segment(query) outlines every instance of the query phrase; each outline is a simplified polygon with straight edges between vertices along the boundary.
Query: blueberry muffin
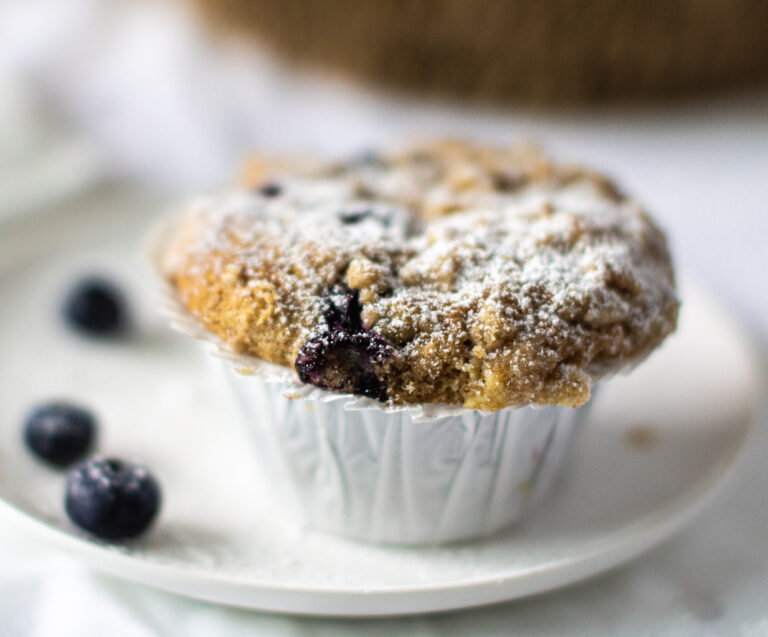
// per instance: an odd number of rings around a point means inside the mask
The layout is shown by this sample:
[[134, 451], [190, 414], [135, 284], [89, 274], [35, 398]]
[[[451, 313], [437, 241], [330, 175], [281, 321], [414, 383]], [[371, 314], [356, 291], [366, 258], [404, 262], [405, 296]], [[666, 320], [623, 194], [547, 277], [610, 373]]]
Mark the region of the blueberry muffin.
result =
[[486, 411], [524, 404], [578, 407], [588, 401], [593, 383], [603, 376], [644, 359], [675, 327], [679, 307], [666, 239], [641, 206], [625, 197], [608, 179], [581, 168], [555, 164], [531, 147], [495, 148], [454, 141], [438, 141], [381, 153], [367, 153], [343, 162], [289, 164], [252, 161], [246, 187], [193, 203], [177, 226], [163, 256], [164, 273], [189, 312], [233, 351], [294, 368], [301, 381], [334, 392], [362, 395], [393, 405], [448, 403]]

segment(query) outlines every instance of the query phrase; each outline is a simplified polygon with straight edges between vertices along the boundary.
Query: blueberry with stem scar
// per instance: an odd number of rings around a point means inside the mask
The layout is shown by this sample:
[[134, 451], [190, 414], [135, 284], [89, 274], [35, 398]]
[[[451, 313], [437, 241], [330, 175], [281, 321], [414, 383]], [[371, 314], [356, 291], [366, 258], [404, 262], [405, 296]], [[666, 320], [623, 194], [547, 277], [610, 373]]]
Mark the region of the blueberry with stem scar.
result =
[[117, 540], [133, 538], [145, 531], [156, 515], [161, 501], [160, 489], [154, 477], [143, 467], [114, 458], [97, 458], [87, 460], [73, 469], [68, 476], [65, 493], [65, 509], [69, 517], [77, 526], [102, 539]]

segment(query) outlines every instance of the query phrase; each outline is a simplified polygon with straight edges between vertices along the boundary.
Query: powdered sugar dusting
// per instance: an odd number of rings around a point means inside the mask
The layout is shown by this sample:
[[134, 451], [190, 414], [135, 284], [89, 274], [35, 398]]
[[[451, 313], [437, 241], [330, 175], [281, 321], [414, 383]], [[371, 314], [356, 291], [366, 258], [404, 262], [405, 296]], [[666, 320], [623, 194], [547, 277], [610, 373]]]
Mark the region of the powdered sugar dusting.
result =
[[[532, 151], [501, 151], [458, 144], [437, 144], [359, 163], [333, 164], [309, 173], [280, 176], [281, 196], [265, 197], [258, 190], [227, 193], [195, 203], [169, 255], [168, 268], [190, 310], [234, 348], [283, 364], [293, 365], [297, 351], [323, 328], [322, 297], [333, 286], [344, 286], [360, 296], [363, 328], [392, 344], [393, 355], [373, 370], [387, 388], [387, 399], [394, 403], [461, 402], [464, 406], [495, 409], [520, 402], [582, 405], [596, 376], [646, 354], [674, 328], [678, 305], [665, 238], [639, 206], [619, 196], [608, 181], [586, 172], [554, 166]], [[334, 377], [355, 373], [335, 361]], [[251, 309], [254, 303], [263, 308], [261, 321]]]

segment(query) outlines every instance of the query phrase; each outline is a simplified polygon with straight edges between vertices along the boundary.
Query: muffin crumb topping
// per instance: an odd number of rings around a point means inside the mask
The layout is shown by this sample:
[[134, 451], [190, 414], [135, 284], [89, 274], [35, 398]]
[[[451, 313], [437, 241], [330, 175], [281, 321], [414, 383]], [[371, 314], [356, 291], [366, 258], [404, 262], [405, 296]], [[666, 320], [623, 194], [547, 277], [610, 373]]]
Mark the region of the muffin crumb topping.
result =
[[581, 169], [556, 166], [532, 148], [499, 149], [441, 141], [367, 158], [296, 169], [262, 170], [253, 187], [197, 202], [182, 221], [166, 254], [166, 272], [189, 310], [234, 350], [295, 368], [301, 380], [330, 390], [366, 395], [395, 404], [448, 403], [492, 410], [523, 403], [579, 406], [587, 401], [595, 378], [648, 355], [675, 327], [678, 308], [671, 263], [664, 236], [639, 205], [623, 197], [609, 180]]

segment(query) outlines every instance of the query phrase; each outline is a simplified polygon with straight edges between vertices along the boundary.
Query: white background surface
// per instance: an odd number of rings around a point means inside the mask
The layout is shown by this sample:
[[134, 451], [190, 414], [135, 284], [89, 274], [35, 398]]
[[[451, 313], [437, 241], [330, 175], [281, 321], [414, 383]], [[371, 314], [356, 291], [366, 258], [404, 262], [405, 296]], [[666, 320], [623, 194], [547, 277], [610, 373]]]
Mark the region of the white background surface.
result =
[[[216, 184], [230, 176], [244, 150], [258, 148], [344, 152], [413, 133], [449, 133], [505, 141], [535, 139], [559, 157], [584, 161], [613, 174], [627, 190], [640, 196], [670, 233], [678, 264], [712, 286], [764, 339], [768, 334], [768, 279], [764, 258], [768, 231], [768, 95], [760, 94], [648, 109], [548, 114], [426, 104], [365, 93], [329, 82], [288, 75], [260, 57], [236, 48], [210, 48], [191, 22], [175, 19], [174, 10], [155, 3], [78, 0], [40, 0], [35, 3], [0, 0], [0, 77], [0, 161], [0, 216], [41, 207], [43, 191], [64, 196], [73, 183], [88, 184], [102, 172], [129, 175], [173, 192]], [[768, 635], [768, 493], [765, 488], [768, 430], [763, 425], [757, 430], [747, 461], [726, 494], [688, 530], [633, 565], [578, 587], [532, 600], [446, 616], [382, 622], [341, 622], [249, 614], [191, 602], [99, 576], [5, 529], [0, 530], [0, 635], [131, 635], [374, 634], [479, 635], [572, 633], [583, 634]], [[47, 115], [54, 109], [60, 122], [52, 126]], [[41, 103], [45, 118], [33, 115]]]

